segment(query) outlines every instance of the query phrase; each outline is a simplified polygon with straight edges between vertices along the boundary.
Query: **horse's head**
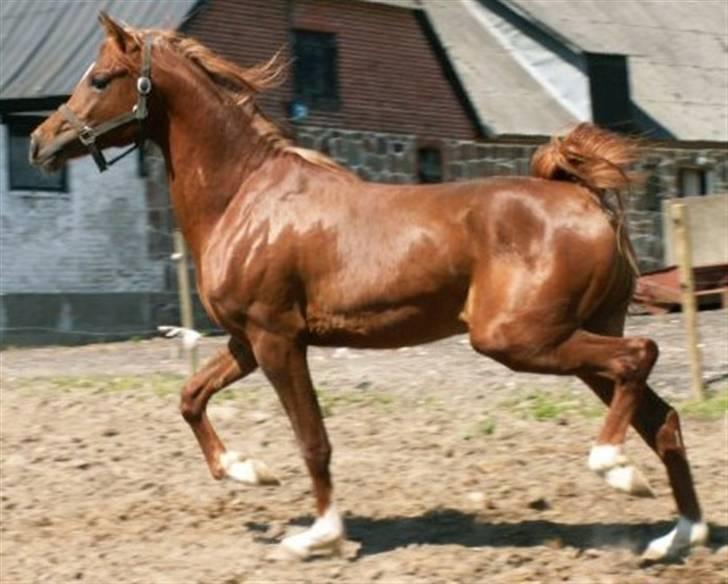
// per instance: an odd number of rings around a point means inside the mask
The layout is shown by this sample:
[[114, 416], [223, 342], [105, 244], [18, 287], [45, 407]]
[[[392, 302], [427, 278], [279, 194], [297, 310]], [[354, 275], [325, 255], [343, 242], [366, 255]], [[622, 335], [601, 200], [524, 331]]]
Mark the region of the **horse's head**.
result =
[[107, 35], [99, 50], [98, 56], [75, 87], [69, 100], [32, 132], [29, 155], [31, 163], [49, 171], [57, 170], [65, 161], [91, 153], [101, 171], [108, 165], [100, 149], [111, 146], [123, 146], [138, 140], [147, 115], [147, 97], [151, 89], [150, 73], [151, 61], [151, 45], [137, 33], [122, 26], [102, 12], [98, 18]]

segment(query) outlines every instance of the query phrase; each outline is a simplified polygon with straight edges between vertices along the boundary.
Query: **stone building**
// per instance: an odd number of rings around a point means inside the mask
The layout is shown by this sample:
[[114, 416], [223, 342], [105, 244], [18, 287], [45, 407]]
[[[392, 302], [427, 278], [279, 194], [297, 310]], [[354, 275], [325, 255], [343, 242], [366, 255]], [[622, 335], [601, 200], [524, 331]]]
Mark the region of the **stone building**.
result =
[[728, 21], [720, 0], [686, 3], [679, 0], [643, 0], [639, 3], [557, 0], [169, 0], [153, 2], [111, 0], [73, 4], [56, 0], [7, 0], [0, 5], [3, 24], [0, 39], [0, 112], [4, 124], [0, 157], [0, 264], [0, 329], [3, 343], [92, 340], [151, 333], [157, 324], [176, 320], [174, 277], [169, 259], [171, 223], [161, 161], [151, 150], [143, 166], [133, 158], [99, 176], [89, 160], [74, 162], [51, 184], [23, 185], [26, 170], [18, 157], [29, 130], [42, 114], [62, 103], [90, 61], [101, 35], [94, 17], [99, 7], [135, 26], [176, 27], [241, 65], [258, 64], [278, 51], [291, 62], [289, 77], [280, 87], [260, 97], [262, 107], [302, 145], [320, 150], [372, 181], [417, 183], [527, 173], [532, 152], [547, 139], [584, 120], [643, 137], [647, 151], [638, 168], [647, 180], [630, 198], [630, 225], [643, 270], [661, 266], [665, 260], [660, 211], [664, 200], [674, 197], [728, 192], [728, 118], [724, 34]]

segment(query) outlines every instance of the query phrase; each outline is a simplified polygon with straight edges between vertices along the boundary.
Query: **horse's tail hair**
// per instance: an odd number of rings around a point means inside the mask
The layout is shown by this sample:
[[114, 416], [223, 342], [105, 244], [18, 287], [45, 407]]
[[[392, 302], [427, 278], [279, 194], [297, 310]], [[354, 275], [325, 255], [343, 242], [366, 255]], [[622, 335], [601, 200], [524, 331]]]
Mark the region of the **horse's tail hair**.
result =
[[[541, 146], [535, 152], [531, 162], [531, 172], [533, 176], [549, 180], [573, 181], [583, 185], [597, 195], [605, 208], [615, 220], [619, 250], [626, 258], [635, 274], [639, 275], [636, 256], [627, 231], [624, 191], [637, 181], [638, 177], [628, 171], [627, 167], [639, 157], [639, 146], [637, 140], [619, 135], [597, 127], [589, 123], [581, 123], [564, 137], [553, 137], [548, 143]], [[616, 195], [616, 209], [610, 206], [607, 196], [610, 191]]]

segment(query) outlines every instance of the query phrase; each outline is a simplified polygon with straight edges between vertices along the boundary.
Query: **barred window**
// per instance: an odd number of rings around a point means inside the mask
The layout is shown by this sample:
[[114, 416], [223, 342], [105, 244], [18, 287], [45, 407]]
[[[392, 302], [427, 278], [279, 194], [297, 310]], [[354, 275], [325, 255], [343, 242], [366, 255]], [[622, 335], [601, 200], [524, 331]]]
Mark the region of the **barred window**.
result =
[[46, 174], [29, 163], [28, 157], [30, 142], [30, 133], [43, 121], [43, 117], [31, 116], [22, 116], [18, 115], [6, 118], [8, 129], [8, 184], [10, 190], [33, 191], [68, 192], [67, 170], [65, 164], [62, 169], [52, 174]]

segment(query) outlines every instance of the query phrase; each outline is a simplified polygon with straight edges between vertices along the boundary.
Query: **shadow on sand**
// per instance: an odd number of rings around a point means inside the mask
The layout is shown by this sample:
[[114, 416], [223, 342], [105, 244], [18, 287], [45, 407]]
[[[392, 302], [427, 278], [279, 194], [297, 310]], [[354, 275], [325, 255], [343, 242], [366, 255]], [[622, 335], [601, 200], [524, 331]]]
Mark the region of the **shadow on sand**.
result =
[[[360, 556], [373, 555], [415, 544], [444, 545], [453, 544], [468, 547], [529, 547], [555, 544], [580, 550], [599, 548], [623, 548], [640, 554], [648, 542], [669, 532], [674, 526], [674, 522], [665, 521], [639, 524], [594, 522], [573, 524], [544, 520], [530, 520], [515, 522], [487, 522], [475, 515], [452, 509], [435, 509], [417, 517], [372, 518], [352, 515], [345, 516], [348, 538], [361, 543]], [[728, 545], [728, 526], [710, 524], [710, 539], [708, 545], [712, 550]], [[314, 518], [308, 516], [295, 519], [292, 524], [309, 526]], [[250, 530], [260, 531], [260, 526], [247, 525]]]

